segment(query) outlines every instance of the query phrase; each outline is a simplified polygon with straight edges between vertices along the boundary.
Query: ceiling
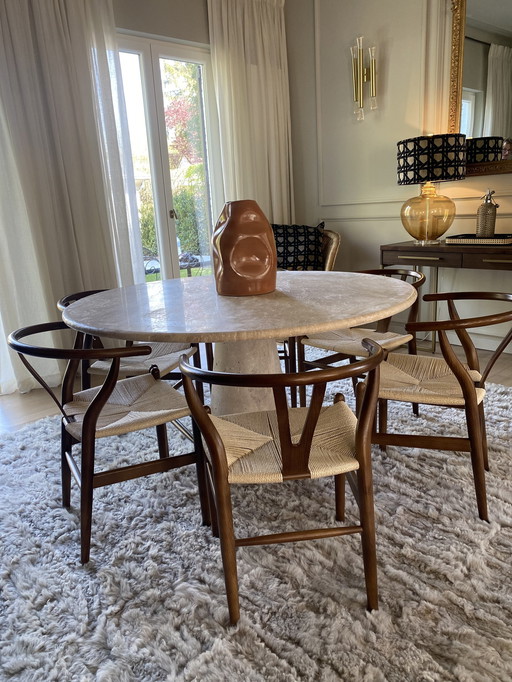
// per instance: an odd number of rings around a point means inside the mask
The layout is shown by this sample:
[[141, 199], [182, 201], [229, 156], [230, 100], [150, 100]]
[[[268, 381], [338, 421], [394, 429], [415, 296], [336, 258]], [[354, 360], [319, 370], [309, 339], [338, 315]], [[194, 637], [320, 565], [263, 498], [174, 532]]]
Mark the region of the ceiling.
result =
[[512, 0], [467, 0], [466, 17], [467, 24], [483, 30], [490, 31], [512, 37]]

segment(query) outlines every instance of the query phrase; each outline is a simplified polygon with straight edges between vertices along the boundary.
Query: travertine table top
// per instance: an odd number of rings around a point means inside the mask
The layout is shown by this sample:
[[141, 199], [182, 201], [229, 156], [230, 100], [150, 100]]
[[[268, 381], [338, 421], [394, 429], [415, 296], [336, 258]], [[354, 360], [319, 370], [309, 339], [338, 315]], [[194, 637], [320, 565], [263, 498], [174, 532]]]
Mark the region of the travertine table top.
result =
[[63, 319], [70, 327], [87, 333], [115, 338], [145, 341], [215, 342], [281, 338], [364, 324], [395, 314], [411, 306], [417, 295], [413, 287], [399, 280], [372, 275], [341, 272], [316, 272], [277, 272], [277, 289], [269, 294], [255, 296], [229, 297], [217, 295], [214, 278], [210, 276], [163, 280], [109, 290], [77, 301], [63, 311]]

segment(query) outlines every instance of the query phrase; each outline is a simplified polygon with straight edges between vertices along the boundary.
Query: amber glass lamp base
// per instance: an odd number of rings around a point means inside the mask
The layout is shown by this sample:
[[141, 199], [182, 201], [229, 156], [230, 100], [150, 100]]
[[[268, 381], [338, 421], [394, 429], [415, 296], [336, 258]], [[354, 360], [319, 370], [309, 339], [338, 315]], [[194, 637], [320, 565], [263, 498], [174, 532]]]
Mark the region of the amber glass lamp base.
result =
[[452, 224], [455, 216], [455, 204], [449, 197], [438, 195], [435, 184], [430, 181], [422, 185], [420, 195], [410, 199], [403, 204], [401, 211], [401, 220], [404, 227], [411, 236], [420, 244], [437, 243], [439, 239], [449, 228]]

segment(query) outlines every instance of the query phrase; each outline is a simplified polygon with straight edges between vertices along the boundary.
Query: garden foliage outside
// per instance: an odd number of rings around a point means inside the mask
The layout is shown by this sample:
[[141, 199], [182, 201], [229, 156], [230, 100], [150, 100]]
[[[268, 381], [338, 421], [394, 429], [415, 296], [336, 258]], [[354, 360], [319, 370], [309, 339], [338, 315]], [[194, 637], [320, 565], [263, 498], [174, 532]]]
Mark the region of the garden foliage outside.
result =
[[[201, 67], [193, 63], [161, 59], [161, 73], [164, 90], [165, 120], [166, 126], [169, 164], [173, 197], [173, 205], [176, 216], [176, 230], [182, 254], [209, 255], [210, 218], [203, 117], [201, 95]], [[138, 183], [139, 218], [143, 251], [146, 256], [158, 256], [158, 248], [153, 195], [150, 177], [149, 159], [137, 159], [135, 165], [147, 167], [141, 176], [145, 178]]]

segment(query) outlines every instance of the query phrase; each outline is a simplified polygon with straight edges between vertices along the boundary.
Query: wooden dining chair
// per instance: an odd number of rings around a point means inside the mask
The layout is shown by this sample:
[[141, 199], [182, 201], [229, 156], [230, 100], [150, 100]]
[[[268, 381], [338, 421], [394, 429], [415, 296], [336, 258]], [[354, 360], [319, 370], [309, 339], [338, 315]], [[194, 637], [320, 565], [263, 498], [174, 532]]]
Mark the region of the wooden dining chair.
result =
[[[347, 360], [351, 363], [355, 363], [358, 357], [364, 357], [366, 352], [362, 346], [362, 339], [368, 337], [377, 342], [383, 349], [385, 354], [407, 343], [409, 353], [416, 354], [417, 348], [415, 334], [409, 333], [404, 329], [398, 332], [389, 330], [393, 316], [377, 321], [375, 328], [361, 327], [346, 328], [322, 333], [318, 333], [311, 337], [306, 336], [297, 338], [296, 343], [297, 367], [299, 371], [315, 368], [323, 368]], [[425, 283], [425, 275], [416, 271], [398, 268], [388, 269], [375, 269], [359, 271], [360, 274], [367, 274], [399, 279], [408, 282], [417, 290]], [[306, 359], [306, 347], [315, 348], [326, 351], [332, 351], [327, 355], [314, 359]], [[412, 322], [417, 319], [419, 306], [418, 297], [409, 310], [407, 321]], [[355, 375], [351, 379], [355, 392], [358, 380], [364, 377]], [[304, 399], [304, 393], [302, 388], [299, 398], [301, 405]], [[417, 406], [413, 406], [413, 410], [417, 415]]]
[[300, 225], [284, 225], [272, 224], [271, 226], [276, 244], [277, 260], [277, 267], [281, 270], [297, 270], [308, 271], [333, 270], [340, 245], [341, 239], [339, 233], [324, 229], [324, 222], [316, 226]]
[[[393, 316], [377, 321], [375, 328], [361, 327], [348, 328], [316, 334], [310, 337], [302, 337], [301, 342], [301, 348], [298, 353], [299, 357], [299, 372], [309, 368], [324, 367], [348, 359], [353, 362], [359, 357], [363, 357], [366, 353], [361, 344], [362, 339], [366, 337], [373, 338], [387, 353], [407, 343], [409, 352], [415, 355], [417, 351], [415, 334], [402, 330], [398, 332], [389, 330]], [[417, 290], [425, 283], [425, 275], [416, 271], [398, 268], [360, 270], [359, 273], [399, 279], [408, 282]], [[332, 352], [332, 354], [315, 360], [305, 360], [304, 346], [312, 347]], [[407, 322], [414, 322], [418, 315], [419, 301], [418, 297], [409, 310]]]
[[[113, 348], [84, 348], [84, 334], [76, 333], [74, 346], [32, 345], [25, 340], [40, 334], [52, 335], [52, 340], [60, 333], [73, 334], [63, 321], [27, 326], [11, 333], [8, 338], [9, 345], [19, 356], [24, 365], [55, 402], [62, 416], [61, 451], [62, 505], [69, 509], [71, 502], [71, 477], [75, 479], [80, 489], [81, 563], [87, 563], [90, 555], [93, 497], [94, 489], [100, 487], [155, 473], [159, 473], [190, 464], [196, 464], [200, 504], [204, 523], [209, 523], [201, 440], [195, 425], [188, 435], [195, 443], [195, 451], [170, 457], [166, 424], [191, 415], [184, 396], [174, 389], [170, 383], [160, 380], [158, 368], [153, 365], [146, 374], [118, 381], [121, 362], [132, 357], [143, 357], [151, 354], [151, 348], [145, 345], [125, 346]], [[159, 458], [99, 471], [95, 467], [96, 439], [128, 433], [156, 426]], [[76, 392], [74, 388], [78, 367], [83, 360], [89, 362], [110, 361], [109, 370], [101, 386]], [[47, 384], [27, 356], [67, 361], [60, 397]], [[81, 466], [73, 455], [72, 447], [81, 442]]]
[[[363, 341], [370, 356], [353, 365], [326, 369], [317, 372], [247, 375], [206, 371], [193, 367], [183, 359], [180, 363], [186, 397], [193, 416], [202, 434], [207, 447], [205, 459], [207, 474], [207, 486], [213, 532], [220, 540], [230, 621], [233, 625], [239, 618], [239, 603], [236, 555], [236, 547], [316, 539], [356, 533], [361, 536], [368, 609], [378, 609], [377, 574], [370, 446], [371, 430], [376, 408], [379, 367], [383, 354], [379, 346], [368, 341]], [[326, 476], [334, 478], [335, 503], [334, 508], [336, 521], [344, 521], [345, 476], [349, 482], [359, 506], [359, 523], [325, 528], [290, 530], [251, 537], [235, 537], [230, 490], [236, 484], [264, 484]], [[193, 383], [203, 382], [215, 385], [272, 389], [275, 403], [274, 411], [215, 416], [204, 407]], [[367, 373], [366, 389], [361, 397], [359, 413], [357, 418], [339, 394], [331, 405], [323, 404], [327, 384], [362, 372]], [[309, 407], [295, 408], [287, 406], [287, 388], [305, 385], [312, 389]]]
[[[456, 306], [462, 302], [477, 304], [483, 301], [488, 309], [490, 302], [512, 302], [512, 294], [491, 292], [450, 292], [424, 295], [424, 300], [445, 304], [448, 312], [447, 319], [407, 323], [406, 328], [410, 333], [427, 332], [437, 333], [443, 357], [439, 357], [390, 353], [381, 367], [381, 382], [379, 392], [377, 428], [371, 439], [385, 449], [386, 445], [466, 452], [470, 452], [479, 517], [484, 520], [488, 520], [485, 480], [485, 469], [489, 469], [484, 410], [485, 381], [499, 356], [512, 340], [512, 328], [508, 331], [482, 370], [480, 365], [478, 352], [468, 330], [506, 323], [512, 321], [512, 309], [502, 312], [494, 312], [479, 316], [461, 318]], [[394, 401], [461, 409], [465, 411], [467, 436], [455, 437], [443, 435], [442, 424], [432, 435], [416, 435], [412, 433], [389, 433], [387, 419], [389, 401]], [[461, 344], [466, 362], [458, 360], [453, 344], [448, 335], [451, 331], [455, 336], [455, 341]]]
[[[151, 366], [157, 365], [161, 379], [172, 379], [179, 382], [182, 378], [177, 369], [181, 355], [185, 354], [189, 357], [197, 353], [197, 361], [199, 357], [197, 344], [158, 342], [148, 342], [143, 345], [150, 347], [151, 351], [149, 355], [145, 356], [130, 355], [122, 359], [119, 370], [119, 378], [126, 378], [146, 374]], [[82, 383], [82, 388], [89, 388], [91, 374], [103, 377], [108, 374], [110, 367], [110, 360], [99, 359], [87, 365], [85, 360], [81, 369]], [[63, 296], [57, 303], [57, 308], [61, 311], [76, 301], [95, 294], [101, 293], [106, 290], [89, 290]], [[99, 338], [86, 335], [84, 339], [84, 347], [96, 346], [101, 348], [103, 344]], [[127, 342], [127, 345], [138, 345], [140, 342]]]
[[331, 230], [324, 229], [322, 236], [322, 244], [323, 270], [328, 271], [334, 270], [335, 262], [339, 251], [341, 240], [340, 234]]
[[[272, 225], [277, 244], [282, 246], [281, 252], [278, 248], [278, 268], [290, 270], [302, 269], [332, 271], [339, 251], [341, 240], [339, 233], [324, 229], [322, 222], [320, 226], [299, 226]], [[297, 368], [297, 340], [294, 336], [290, 338], [277, 340], [279, 357], [283, 362], [286, 372], [295, 372]], [[311, 252], [308, 268], [304, 267], [302, 258], [299, 262], [296, 258], [296, 253], [301, 253], [304, 259], [304, 252]], [[299, 233], [303, 249], [294, 241], [294, 231]], [[294, 397], [294, 406], [297, 401]]]

